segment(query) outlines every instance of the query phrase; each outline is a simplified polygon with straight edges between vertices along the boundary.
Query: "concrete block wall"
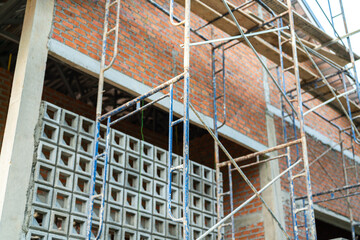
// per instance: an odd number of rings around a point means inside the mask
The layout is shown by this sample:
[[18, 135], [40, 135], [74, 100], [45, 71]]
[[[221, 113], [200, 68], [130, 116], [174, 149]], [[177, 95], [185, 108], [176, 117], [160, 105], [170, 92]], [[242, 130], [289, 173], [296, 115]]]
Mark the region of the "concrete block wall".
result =
[[[27, 239], [85, 239], [86, 218], [90, 184], [94, 122], [89, 119], [47, 102], [43, 102], [43, 113], [40, 137], [34, 173], [34, 187], [28, 235]], [[111, 133], [111, 141], [105, 209], [105, 231], [101, 239], [155, 239], [149, 236], [168, 239], [181, 239], [181, 224], [172, 221], [167, 214], [167, 151], [151, 144], [125, 134], [112, 128]], [[215, 190], [214, 170], [197, 163], [191, 162], [193, 170], [191, 174], [192, 183], [195, 187], [191, 193], [191, 230], [194, 237], [199, 235], [214, 224], [216, 220], [215, 205], [216, 201]], [[173, 203], [172, 212], [175, 217], [180, 217], [182, 212], [182, 182], [178, 171], [173, 180]], [[101, 178], [104, 173], [104, 164], [100, 159], [97, 169], [96, 191], [101, 192]], [[100, 204], [100, 200], [95, 200], [93, 236], [96, 235]], [[180, 156], [174, 155], [174, 164], [178, 164], [182, 161]], [[215, 235], [211, 235], [206, 239], [215, 239]], [[101, 139], [100, 145], [106, 143]]]

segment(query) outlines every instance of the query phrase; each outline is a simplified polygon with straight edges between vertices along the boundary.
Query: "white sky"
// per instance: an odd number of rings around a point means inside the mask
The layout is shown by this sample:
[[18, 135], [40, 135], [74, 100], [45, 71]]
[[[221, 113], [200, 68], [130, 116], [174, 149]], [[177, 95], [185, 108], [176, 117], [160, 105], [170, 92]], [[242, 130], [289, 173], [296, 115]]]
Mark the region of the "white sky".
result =
[[[343, 4], [349, 32], [352, 32], [356, 30], [360, 29], [360, 0], [342, 0]], [[333, 30], [323, 14], [315, 0], [306, 0], [308, 4], [324, 29], [329, 35], [334, 36]], [[350, 37], [352, 46], [354, 52], [360, 55], [360, 32]], [[340, 16], [334, 18], [334, 24], [337, 31], [340, 36], [344, 36], [345, 32], [341, 14]], [[332, 15], [334, 16], [340, 13], [340, 9], [339, 0], [329, 0], [331, 7]], [[317, 0], [320, 5], [330, 19], [329, 7], [328, 0]], [[358, 60], [356, 64], [357, 68], [358, 76], [360, 76], [359, 72], [360, 70], [360, 60]], [[343, 42], [347, 45], [347, 40], [343, 38]]]

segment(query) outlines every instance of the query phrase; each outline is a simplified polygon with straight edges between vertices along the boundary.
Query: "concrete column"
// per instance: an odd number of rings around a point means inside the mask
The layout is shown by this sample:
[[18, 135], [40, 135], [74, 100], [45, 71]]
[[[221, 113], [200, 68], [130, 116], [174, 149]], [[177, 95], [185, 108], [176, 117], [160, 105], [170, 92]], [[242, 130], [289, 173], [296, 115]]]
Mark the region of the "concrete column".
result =
[[[284, 212], [283, 208], [282, 199], [280, 180], [276, 182], [262, 194], [263, 198], [267, 202], [282, 225], [286, 229], [285, 225]], [[263, 208], [264, 223], [265, 233], [265, 239], [270, 240], [286, 239], [284, 235], [272, 217], [267, 210]], [[261, 188], [274, 178], [280, 173], [279, 168], [279, 164], [277, 160], [274, 160], [260, 165], [260, 180]], [[265, 118], [266, 122], [268, 143], [268, 147], [273, 147], [277, 145], [276, 136], [276, 132], [274, 120], [273, 116], [267, 109], [266, 112]], [[266, 106], [270, 106], [270, 95], [268, 81], [269, 78], [267, 73], [263, 67], [262, 74]], [[272, 153], [271, 156], [276, 156], [276, 153]]]
[[12, 89], [3, 142], [0, 159], [0, 239], [23, 239], [26, 232], [26, 225], [25, 221], [28, 217], [30, 210], [27, 205], [29, 190], [29, 185], [32, 174], [33, 162], [33, 158], [35, 151], [35, 143], [37, 126], [43, 86], [45, 70], [48, 51], [47, 46], [53, 16], [54, 0], [28, 0], [27, 4], [17, 60]]

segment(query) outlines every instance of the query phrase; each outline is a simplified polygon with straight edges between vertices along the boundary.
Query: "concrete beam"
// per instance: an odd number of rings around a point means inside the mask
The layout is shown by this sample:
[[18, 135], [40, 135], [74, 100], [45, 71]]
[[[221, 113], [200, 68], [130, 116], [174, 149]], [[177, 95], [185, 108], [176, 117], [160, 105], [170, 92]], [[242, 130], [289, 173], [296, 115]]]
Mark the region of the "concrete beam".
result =
[[33, 169], [33, 158], [36, 147], [36, 132], [38, 121], [48, 49], [47, 44], [52, 22], [54, 4], [54, 0], [28, 0], [26, 8], [24, 23], [21, 36], [8, 113], [0, 159], [0, 239], [25, 239], [25, 235], [27, 230], [27, 221], [29, 217], [28, 197], [31, 177]]
[[[100, 68], [100, 63], [94, 59], [60, 42], [50, 38], [49, 45], [49, 55], [50, 55], [86, 73], [96, 77], [98, 76]], [[118, 71], [111, 68], [105, 74], [105, 81], [123, 90], [135, 95], [141, 95], [152, 89], [150, 87]], [[219, 130], [219, 134], [224, 137], [237, 143], [253, 151], [261, 151], [267, 149], [266, 146], [239, 132], [226, 125]], [[181, 102], [174, 100], [174, 112], [178, 117], [183, 115], [183, 105]], [[200, 122], [192, 111], [190, 111], [190, 122], [200, 127], [202, 126]], [[166, 111], [168, 111], [169, 102], [165, 100], [159, 102], [156, 106]], [[213, 126], [213, 118], [200, 114], [209, 127]], [[158, 93], [148, 98], [154, 100], [164, 95], [163, 93]], [[220, 121], [217, 125], [221, 125]]]

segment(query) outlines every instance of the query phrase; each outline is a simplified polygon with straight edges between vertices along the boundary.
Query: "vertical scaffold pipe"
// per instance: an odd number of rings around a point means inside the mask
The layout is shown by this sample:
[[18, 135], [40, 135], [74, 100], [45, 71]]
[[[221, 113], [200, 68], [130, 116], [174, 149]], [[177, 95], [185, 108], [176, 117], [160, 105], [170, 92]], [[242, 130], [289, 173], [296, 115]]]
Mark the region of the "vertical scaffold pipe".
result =
[[293, 11], [292, 9], [291, 0], [287, 0], [287, 4], [289, 11], [289, 21], [291, 37], [291, 41], [293, 57], [294, 65], [294, 72], [296, 84], [298, 105], [298, 118], [300, 131], [300, 135], [302, 146], [302, 155], [304, 167], [306, 178], [307, 198], [308, 202], [308, 210], [309, 232], [309, 239], [313, 240], [317, 239], [316, 232], [314, 211], [312, 195], [312, 189], [310, 175], [308, 155], [307, 142], [305, 131], [303, 109], [300, 80], [299, 69], [299, 65], [297, 55], [296, 37], [294, 25]]
[[190, 226], [189, 228], [190, 220], [189, 195], [189, 98], [190, 76], [190, 30], [191, 26], [190, 22], [191, 6], [191, 0], [185, 0], [185, 7], [184, 46], [184, 87], [183, 92], [184, 114], [184, 118], [183, 122], [184, 126], [183, 131], [184, 131], [183, 138], [183, 155], [184, 167], [183, 174], [184, 182], [183, 189], [184, 195], [183, 206], [184, 214], [183, 218], [184, 232], [184, 240], [190, 240]]
[[[217, 203], [217, 220], [220, 221], [221, 219], [221, 211], [220, 200], [221, 196], [220, 181], [220, 169], [218, 163], [219, 165], [219, 149], [218, 145], [216, 141], [214, 141], [214, 153], [216, 173], [216, 187], [217, 193], [216, 191]], [[216, 100], [217, 96], [216, 87], [216, 72], [215, 57], [216, 59], [215, 53], [216, 49], [212, 48], [212, 64], [213, 96], [213, 108], [214, 130], [214, 134], [217, 138], [218, 137], [217, 126], [217, 109]], [[220, 225], [219, 224], [218, 231], [218, 235], [217, 240], [221, 240], [221, 230], [222, 226]]]

